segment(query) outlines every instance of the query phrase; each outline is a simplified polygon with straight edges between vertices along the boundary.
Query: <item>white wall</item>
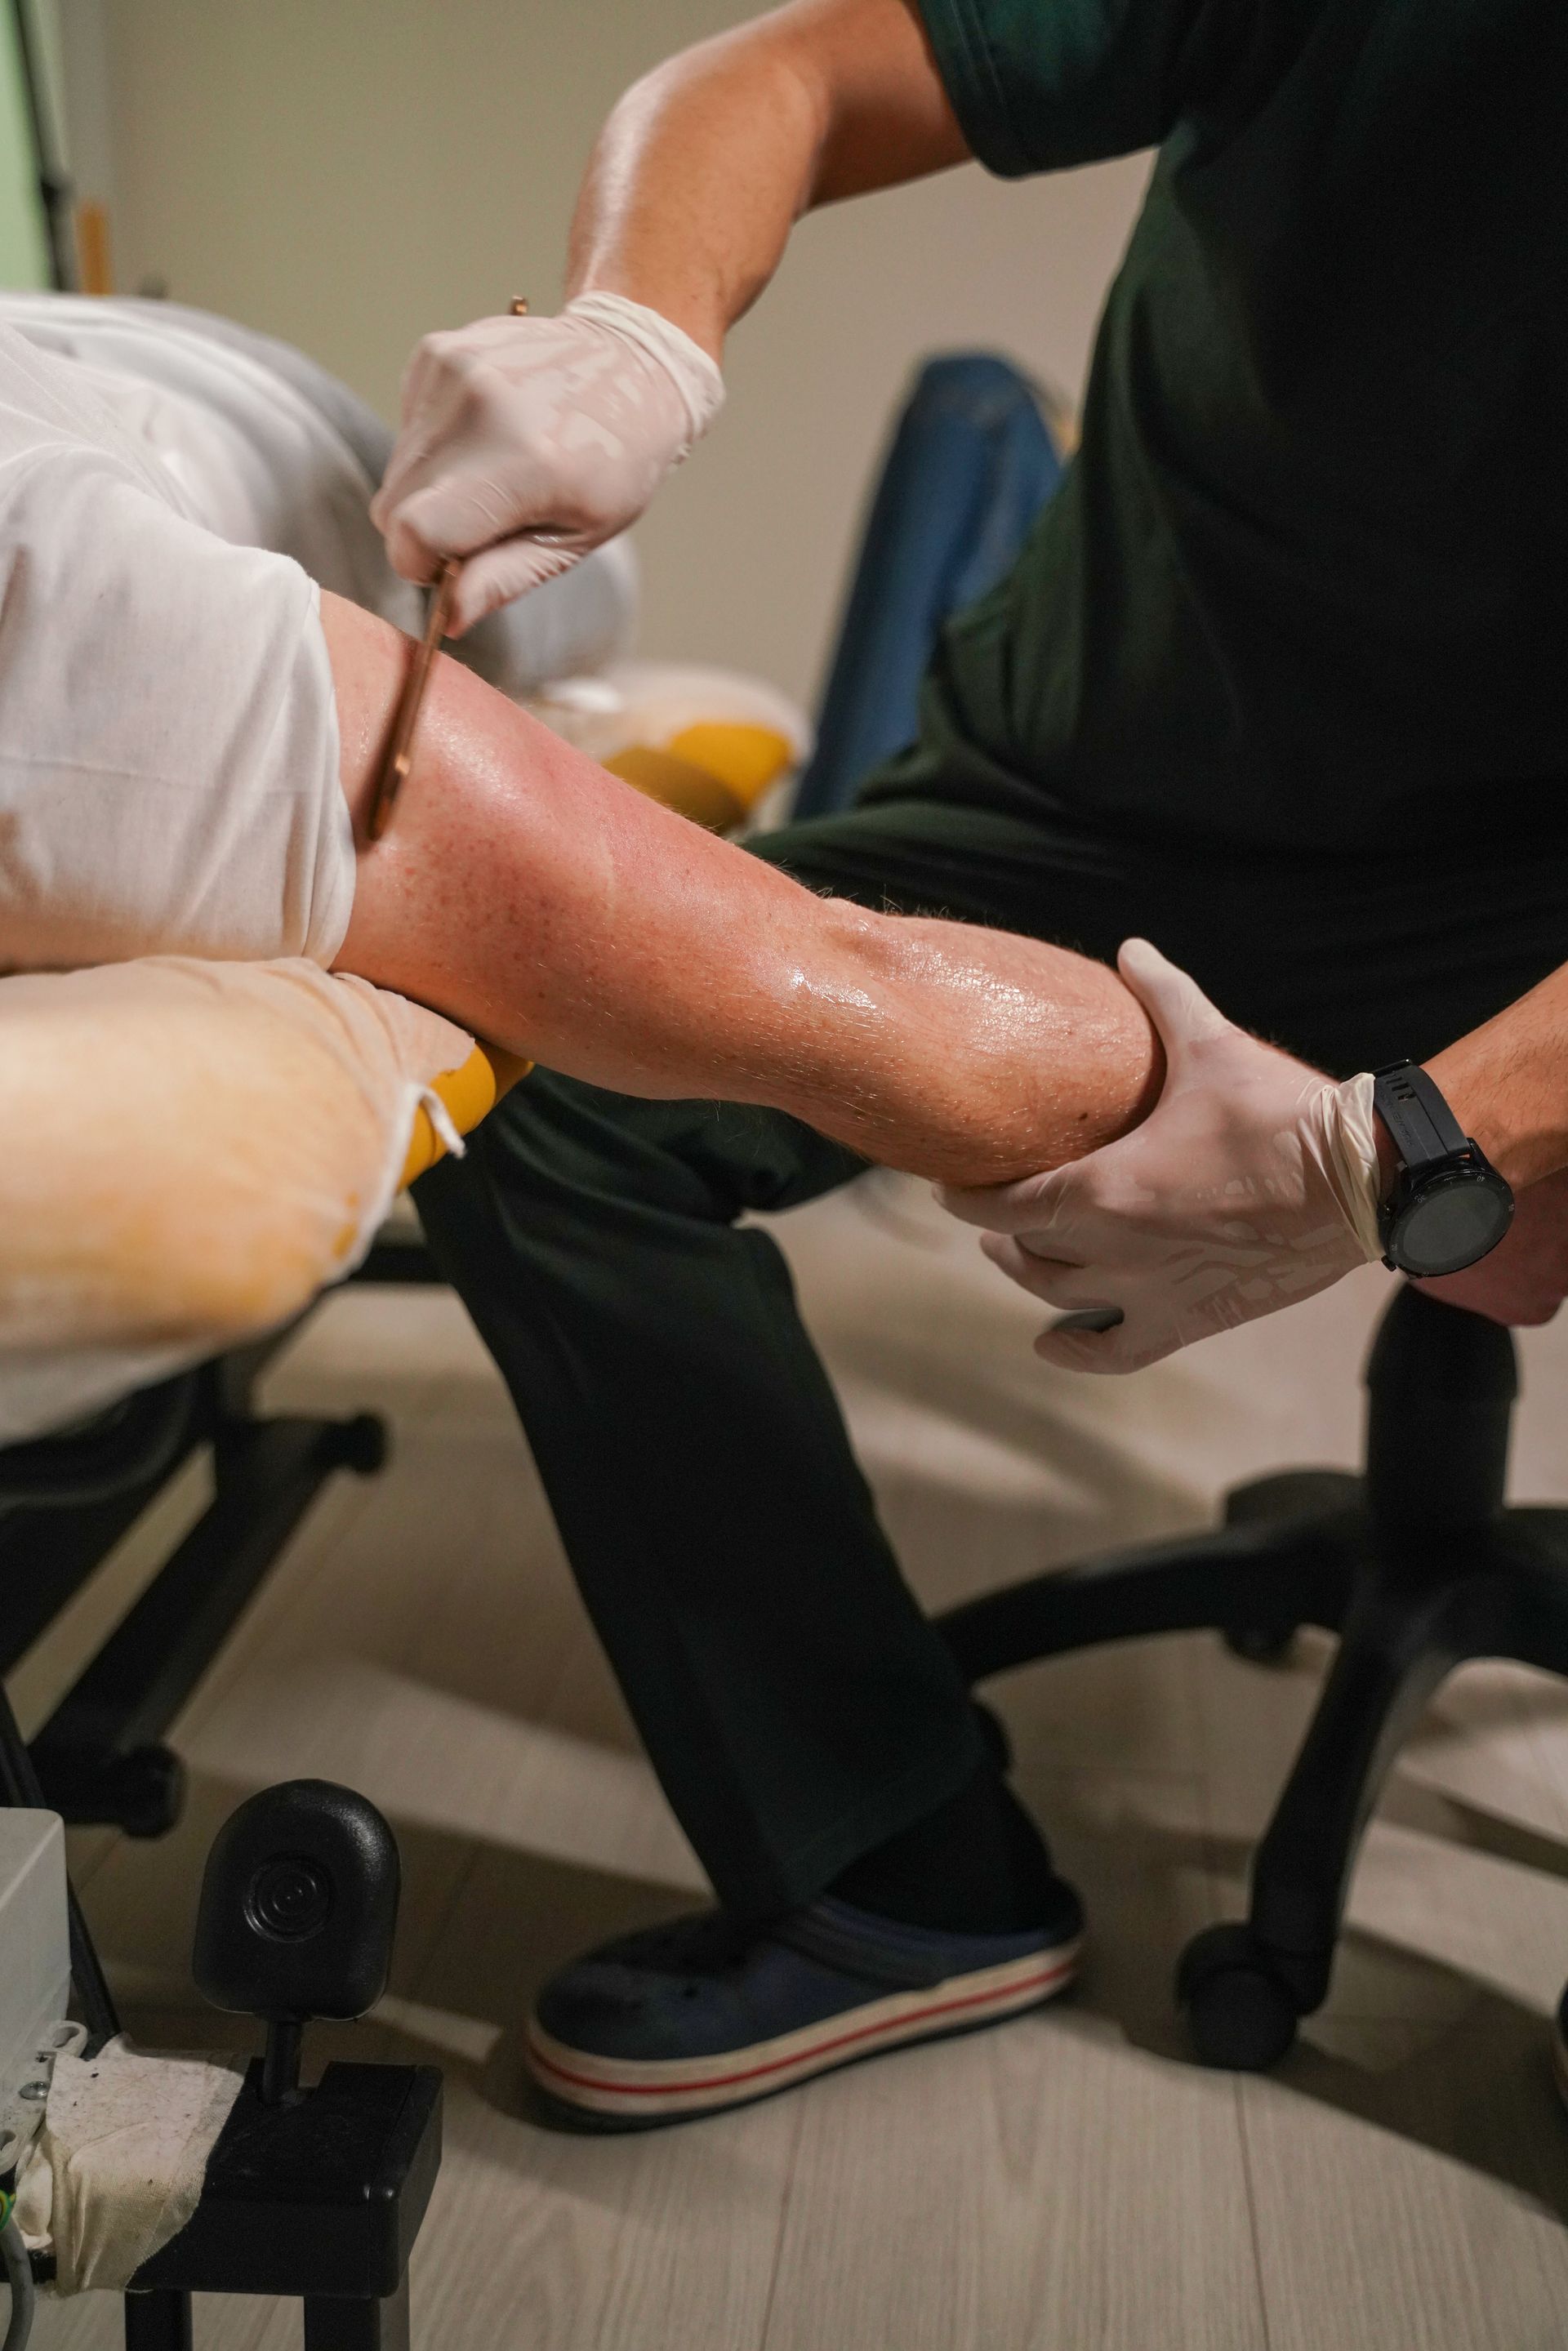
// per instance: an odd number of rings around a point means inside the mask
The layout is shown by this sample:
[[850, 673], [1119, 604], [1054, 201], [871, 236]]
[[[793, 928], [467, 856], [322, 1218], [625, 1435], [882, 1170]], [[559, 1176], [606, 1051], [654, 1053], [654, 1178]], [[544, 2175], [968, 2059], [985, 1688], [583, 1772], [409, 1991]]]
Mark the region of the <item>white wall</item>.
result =
[[[299, 343], [392, 415], [402, 358], [420, 331], [503, 307], [515, 291], [554, 304], [573, 193], [596, 127], [621, 88], [661, 56], [749, 12], [744, 0], [105, 0], [114, 122], [118, 282], [125, 289], [157, 277], [176, 298], [217, 308]], [[1145, 174], [1136, 160], [1047, 183], [1003, 186], [972, 169], [807, 221], [773, 289], [730, 345], [731, 405], [711, 440], [665, 492], [640, 534], [647, 578], [643, 648], [747, 665], [800, 693], [816, 684], [865, 486], [891, 407], [915, 358], [936, 348], [977, 343], [1010, 352], [1078, 395], [1100, 298], [1124, 242]]]
[[76, 200], [103, 205], [113, 214], [115, 193], [113, 164], [120, 111], [110, 80], [105, 0], [49, 0], [40, 20], [49, 27], [54, 77], [59, 98], [60, 144]]

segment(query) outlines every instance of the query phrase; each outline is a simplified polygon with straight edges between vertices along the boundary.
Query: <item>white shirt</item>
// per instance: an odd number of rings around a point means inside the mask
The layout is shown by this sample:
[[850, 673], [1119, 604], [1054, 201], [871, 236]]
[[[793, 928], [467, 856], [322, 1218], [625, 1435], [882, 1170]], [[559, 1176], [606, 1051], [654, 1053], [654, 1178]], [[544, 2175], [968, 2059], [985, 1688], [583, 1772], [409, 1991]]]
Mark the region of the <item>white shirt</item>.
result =
[[35, 347], [73, 362], [128, 439], [165, 475], [181, 509], [231, 543], [289, 555], [322, 587], [350, 600], [418, 635], [423, 627], [423, 592], [393, 573], [368, 510], [374, 486], [361, 457], [329, 414], [267, 361], [261, 338], [256, 351], [202, 333], [162, 308], [54, 294], [0, 293], [0, 328], [13, 327]]
[[[122, 382], [42, 350], [0, 326], [0, 968], [68, 968], [158, 952], [235, 958], [303, 955], [327, 966], [340, 948], [353, 899], [353, 842], [338, 777], [338, 719], [315, 583], [294, 558], [226, 541], [208, 528], [177, 448], [159, 450], [154, 409], [131, 413]], [[259, 473], [240, 496], [265, 496]]]
[[[42, 293], [0, 292], [0, 319], [43, 350], [82, 363], [121, 426], [171, 478], [183, 508], [235, 545], [265, 547], [292, 556], [317, 582], [418, 637], [425, 625], [423, 590], [398, 578], [368, 513], [374, 483], [341, 412], [360, 408], [352, 394], [323, 377], [341, 405], [315, 400], [273, 363], [268, 341], [214, 319], [209, 333], [169, 306]], [[637, 572], [629, 543], [622, 538], [468, 632], [460, 655], [501, 692], [521, 700], [549, 681], [598, 668], [627, 653], [634, 630]], [[372, 435], [386, 429], [361, 412]]]

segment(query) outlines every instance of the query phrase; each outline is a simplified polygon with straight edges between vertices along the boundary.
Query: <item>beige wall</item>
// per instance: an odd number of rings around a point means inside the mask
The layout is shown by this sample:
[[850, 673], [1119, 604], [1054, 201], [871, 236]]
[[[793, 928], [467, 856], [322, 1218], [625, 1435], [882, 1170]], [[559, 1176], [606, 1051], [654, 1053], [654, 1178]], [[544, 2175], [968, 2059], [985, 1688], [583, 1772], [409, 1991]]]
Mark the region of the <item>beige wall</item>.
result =
[[[515, 291], [554, 304], [572, 194], [597, 123], [627, 80], [674, 48], [751, 12], [735, 0], [103, 0], [112, 104], [119, 284], [130, 289], [156, 276], [175, 298], [222, 310], [298, 342], [392, 415], [402, 359], [418, 332], [503, 306]], [[1124, 238], [1144, 176], [1136, 161], [1043, 183], [1001, 185], [973, 168], [808, 221], [775, 287], [730, 346], [730, 409], [695, 461], [669, 486], [640, 535], [645, 567], [644, 649], [746, 665], [810, 693], [828, 642], [861, 501], [892, 402], [915, 357], [936, 347], [977, 343], [1009, 351], [1078, 394], [1100, 299]]]

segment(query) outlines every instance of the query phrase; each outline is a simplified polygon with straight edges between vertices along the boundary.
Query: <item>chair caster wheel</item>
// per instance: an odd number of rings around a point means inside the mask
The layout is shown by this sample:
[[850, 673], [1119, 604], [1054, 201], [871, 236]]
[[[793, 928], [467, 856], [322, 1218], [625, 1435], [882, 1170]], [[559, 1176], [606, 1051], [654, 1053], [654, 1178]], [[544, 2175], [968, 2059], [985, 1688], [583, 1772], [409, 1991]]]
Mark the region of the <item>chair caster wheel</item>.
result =
[[1203, 2064], [1231, 2071], [1263, 2072], [1287, 2054], [1296, 2037], [1300, 2017], [1294, 1998], [1244, 1923], [1225, 1923], [1204, 1930], [1188, 1944], [1178, 1965], [1176, 1997], [1186, 2012], [1194, 2052]]
[[391, 1448], [390, 1435], [386, 1423], [377, 1414], [359, 1414], [339, 1425], [334, 1449], [339, 1465], [363, 1478], [378, 1474], [387, 1466]]
[[1267, 1665], [1284, 1663], [1288, 1659], [1292, 1649], [1298, 1627], [1293, 1622], [1289, 1625], [1255, 1623], [1224, 1628], [1223, 1637], [1227, 1646], [1234, 1655], [1250, 1663]]

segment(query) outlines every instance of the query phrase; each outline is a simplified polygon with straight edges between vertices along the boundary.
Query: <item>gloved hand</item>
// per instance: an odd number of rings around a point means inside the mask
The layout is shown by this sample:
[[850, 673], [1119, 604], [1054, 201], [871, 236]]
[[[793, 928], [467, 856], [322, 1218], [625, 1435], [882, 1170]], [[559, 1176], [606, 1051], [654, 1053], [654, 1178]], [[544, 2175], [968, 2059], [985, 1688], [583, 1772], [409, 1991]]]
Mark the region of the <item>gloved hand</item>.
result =
[[715, 361], [664, 316], [618, 294], [592, 293], [576, 298], [557, 317], [498, 316], [423, 339], [404, 374], [402, 432], [371, 511], [396, 570], [410, 580], [429, 580], [444, 556], [466, 557], [455, 588], [451, 632], [458, 635], [488, 612], [557, 574], [638, 518], [666, 472], [684, 457], [723, 405], [723, 379]]
[[1144, 940], [1128, 940], [1117, 959], [1122, 977], [1149, 1012], [1166, 1050], [1166, 1077], [1156, 1106], [1142, 1126], [1072, 1165], [994, 1189], [944, 1189], [943, 1202], [961, 1218], [986, 1228], [985, 1254], [1031, 1293], [1065, 1312], [1119, 1308], [1114, 1329], [1047, 1329], [1034, 1343], [1044, 1360], [1078, 1371], [1126, 1372], [1149, 1364], [1183, 1345], [1302, 1300], [1381, 1252], [1376, 1224], [1378, 1184], [1370, 1073], [1338, 1084], [1230, 1024], [1189, 978]]

